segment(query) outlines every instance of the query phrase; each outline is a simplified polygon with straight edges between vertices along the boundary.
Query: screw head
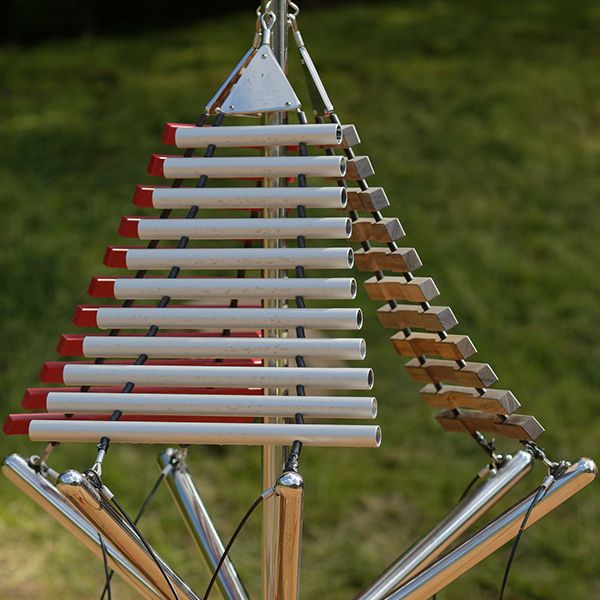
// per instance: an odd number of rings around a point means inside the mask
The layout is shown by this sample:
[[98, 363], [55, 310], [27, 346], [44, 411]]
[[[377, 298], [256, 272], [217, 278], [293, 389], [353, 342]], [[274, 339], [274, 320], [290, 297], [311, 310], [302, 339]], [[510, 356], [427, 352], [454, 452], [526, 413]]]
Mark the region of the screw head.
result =
[[291, 106], [291, 102], [290, 101], [286, 101], [285, 104], [287, 106]]
[[265, 60], [267, 59], [267, 55], [268, 54], [264, 53], [262, 54], [261, 55], [261, 59]]
[[235, 105], [231, 104], [229, 106], [230, 111], [231, 109], [232, 111], [235, 107]]

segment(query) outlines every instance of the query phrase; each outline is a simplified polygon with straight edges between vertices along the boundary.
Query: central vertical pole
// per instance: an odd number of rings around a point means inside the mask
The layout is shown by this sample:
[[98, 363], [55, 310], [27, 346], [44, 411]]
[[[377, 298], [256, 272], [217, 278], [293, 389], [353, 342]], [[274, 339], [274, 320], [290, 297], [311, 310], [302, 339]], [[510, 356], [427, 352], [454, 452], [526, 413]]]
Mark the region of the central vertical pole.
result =
[[[263, 503], [262, 564], [263, 600], [275, 600], [275, 567], [277, 536], [277, 504], [272, 500]], [[270, 9], [275, 15], [276, 20], [272, 30], [272, 38], [273, 50], [277, 60], [285, 73], [287, 66], [287, 0], [271, 0]], [[264, 446], [262, 458], [262, 486], [264, 490], [275, 484], [282, 470], [284, 462], [284, 448], [276, 446]], [[280, 125], [285, 123], [287, 116], [284, 112], [264, 113], [262, 118], [263, 124]], [[285, 218], [285, 209], [263, 209], [263, 218]], [[282, 278], [286, 276], [286, 271], [268, 269], [261, 272], [264, 278]], [[263, 182], [264, 187], [282, 187], [286, 182], [281, 178], [266, 178]], [[282, 248], [285, 244], [284, 240], [272, 239], [264, 241], [264, 248]], [[286, 300], [264, 300], [262, 306], [272, 308], [287, 306]], [[265, 156], [280, 156], [285, 152], [282, 147], [265, 148]], [[275, 329], [264, 329], [263, 337], [278, 337], [282, 332]], [[267, 366], [286, 366], [279, 360], [267, 360]], [[264, 423], [272, 423], [283, 422], [280, 418], [265, 418]], [[279, 394], [282, 390], [274, 389], [264, 389], [265, 394]]]

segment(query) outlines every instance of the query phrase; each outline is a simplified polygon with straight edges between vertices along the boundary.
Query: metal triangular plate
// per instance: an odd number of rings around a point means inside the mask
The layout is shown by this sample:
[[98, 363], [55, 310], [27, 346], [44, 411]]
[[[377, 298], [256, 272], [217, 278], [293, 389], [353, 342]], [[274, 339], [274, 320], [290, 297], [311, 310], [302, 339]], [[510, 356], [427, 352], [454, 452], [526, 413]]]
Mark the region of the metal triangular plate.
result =
[[228, 95], [223, 102], [219, 110], [226, 114], [254, 114], [273, 111], [288, 111], [295, 110], [300, 107], [300, 102], [285, 74], [278, 63], [274, 54], [270, 47], [263, 44], [252, 57], [240, 74], [239, 78], [233, 85]]

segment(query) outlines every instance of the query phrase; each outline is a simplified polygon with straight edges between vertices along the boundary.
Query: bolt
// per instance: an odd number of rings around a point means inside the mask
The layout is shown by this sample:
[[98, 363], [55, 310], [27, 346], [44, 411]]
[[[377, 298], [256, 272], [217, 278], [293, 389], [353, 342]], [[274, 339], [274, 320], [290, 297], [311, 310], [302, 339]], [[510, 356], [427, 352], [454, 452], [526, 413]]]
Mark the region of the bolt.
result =
[[261, 59], [265, 60], [267, 59], [267, 55], [268, 54], [264, 53], [262, 54], [261, 55]]
[[231, 104], [229, 106], [230, 111], [231, 109], [232, 111], [235, 107], [235, 105]]

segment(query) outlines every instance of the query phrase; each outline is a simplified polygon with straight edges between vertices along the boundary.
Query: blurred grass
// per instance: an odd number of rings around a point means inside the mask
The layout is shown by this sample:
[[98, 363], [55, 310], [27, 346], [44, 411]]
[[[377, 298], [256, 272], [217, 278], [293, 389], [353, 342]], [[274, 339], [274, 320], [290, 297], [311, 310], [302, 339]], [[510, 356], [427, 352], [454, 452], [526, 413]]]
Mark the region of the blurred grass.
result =
[[[439, 1], [372, 4], [301, 14], [303, 33], [342, 118], [356, 124], [377, 170], [373, 183], [384, 186], [408, 234], [405, 245], [415, 246], [442, 291], [442, 303], [451, 305], [480, 350], [478, 357], [491, 362], [501, 380], [548, 429], [541, 441], [552, 457], [600, 456], [597, 389], [600, 382], [600, 286], [597, 271], [600, 254], [600, 104], [600, 9], [597, 4], [510, 0], [493, 4], [470, 1]], [[161, 150], [159, 135], [163, 121], [192, 121], [249, 44], [253, 24], [250, 13], [173, 31], [120, 38], [87, 38], [0, 50], [0, 206], [4, 215], [0, 272], [2, 278], [0, 367], [3, 413], [17, 411], [24, 387], [34, 385], [42, 360], [53, 358], [57, 334], [73, 330], [70, 320], [75, 303], [83, 302], [90, 275], [97, 274], [106, 243], [119, 243], [115, 231], [119, 215], [134, 212], [128, 201], [134, 184], [142, 180], [148, 153]], [[307, 449], [301, 463], [307, 485], [303, 580], [303, 598], [349, 598], [449, 509], [485, 458], [468, 438], [443, 434], [420, 401], [374, 316], [375, 307], [362, 297], [369, 365], [374, 366], [384, 444], [378, 451]], [[103, 568], [55, 523], [4, 481], [0, 485], [0, 598], [97, 597]], [[599, 501], [595, 486], [526, 533], [512, 573], [507, 598], [554, 599], [600, 597]], [[193, 448], [191, 467], [225, 538], [258, 492], [260, 456], [255, 448]], [[199, 590], [207, 579], [165, 490], [161, 490], [142, 528], [150, 539]], [[133, 513], [153, 482], [156, 448], [114, 447], [107, 465], [106, 480]], [[440, 594], [439, 598], [494, 598], [508, 552], [499, 552]], [[255, 598], [259, 590], [259, 519], [252, 519], [232, 553]], [[55, 468], [87, 468], [94, 454], [90, 447], [70, 445], [55, 452]], [[1, 439], [2, 452], [32, 451], [26, 439]], [[539, 469], [521, 489], [534, 486], [543, 476]], [[120, 585], [116, 598], [134, 597]]]

